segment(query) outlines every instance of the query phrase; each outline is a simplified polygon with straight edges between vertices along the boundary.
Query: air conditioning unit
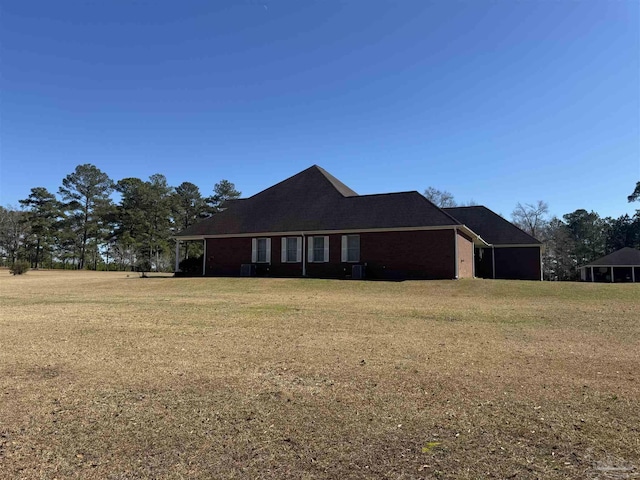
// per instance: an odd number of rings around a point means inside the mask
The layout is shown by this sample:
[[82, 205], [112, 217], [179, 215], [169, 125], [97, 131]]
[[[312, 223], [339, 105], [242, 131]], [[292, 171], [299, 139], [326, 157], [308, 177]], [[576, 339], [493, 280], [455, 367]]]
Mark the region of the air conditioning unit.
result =
[[242, 264], [241, 267], [240, 276], [243, 277], [251, 277], [256, 275], [256, 269], [254, 264]]
[[352, 268], [351, 278], [356, 280], [360, 280], [365, 278], [365, 266], [363, 265], [353, 265]]

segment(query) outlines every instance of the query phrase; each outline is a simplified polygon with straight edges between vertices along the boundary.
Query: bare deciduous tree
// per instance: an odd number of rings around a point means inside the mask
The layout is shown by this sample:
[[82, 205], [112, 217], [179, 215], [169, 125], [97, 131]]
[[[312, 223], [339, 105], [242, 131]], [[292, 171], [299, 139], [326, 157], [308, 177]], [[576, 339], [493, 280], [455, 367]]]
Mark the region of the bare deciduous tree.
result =
[[543, 230], [547, 223], [546, 216], [548, 213], [548, 204], [540, 199], [536, 204], [524, 204], [518, 203], [515, 209], [512, 213], [512, 222], [524, 231], [536, 238], [543, 233]]
[[456, 202], [453, 195], [449, 192], [444, 190], [440, 190], [430, 186], [424, 191], [423, 195], [429, 200], [437, 206], [441, 208], [446, 208], [458, 206]]

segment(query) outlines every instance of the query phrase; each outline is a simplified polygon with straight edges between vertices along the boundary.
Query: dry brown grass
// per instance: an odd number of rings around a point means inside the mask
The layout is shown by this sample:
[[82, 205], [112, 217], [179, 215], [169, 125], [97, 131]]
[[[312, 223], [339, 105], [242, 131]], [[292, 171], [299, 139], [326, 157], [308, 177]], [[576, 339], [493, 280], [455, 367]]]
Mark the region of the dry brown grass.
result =
[[274, 279], [142, 279], [121, 273], [40, 272], [18, 277], [0, 274], [0, 478], [80, 478], [113, 479], [156, 478], [545, 478], [640, 478], [640, 285], [564, 284], [470, 280], [396, 283]]

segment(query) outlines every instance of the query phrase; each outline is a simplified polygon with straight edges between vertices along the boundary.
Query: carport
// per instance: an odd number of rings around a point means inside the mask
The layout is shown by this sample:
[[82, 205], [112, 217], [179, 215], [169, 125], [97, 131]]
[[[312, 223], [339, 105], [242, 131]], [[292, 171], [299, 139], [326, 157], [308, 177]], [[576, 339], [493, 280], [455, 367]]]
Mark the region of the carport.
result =
[[590, 264], [580, 267], [580, 277], [582, 281], [616, 283], [631, 283], [640, 282], [640, 250], [629, 247], [626, 247], [619, 250], [592, 262]]

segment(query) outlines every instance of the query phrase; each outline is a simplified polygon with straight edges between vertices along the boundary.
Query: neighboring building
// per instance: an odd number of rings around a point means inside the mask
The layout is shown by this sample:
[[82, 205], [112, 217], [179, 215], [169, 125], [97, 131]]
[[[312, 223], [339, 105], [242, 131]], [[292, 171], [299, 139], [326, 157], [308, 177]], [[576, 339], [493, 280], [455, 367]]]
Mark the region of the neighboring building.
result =
[[482, 245], [475, 245], [475, 269], [476, 277], [502, 279], [542, 280], [542, 243], [499, 215], [484, 206], [462, 207], [447, 208], [443, 210], [456, 218], [479, 235], [490, 246]]
[[[177, 235], [176, 256], [178, 260], [181, 241], [204, 241], [203, 275], [224, 276], [253, 275], [284, 276], [303, 276], [327, 278], [433, 279], [467, 278], [476, 276], [476, 265], [484, 266], [483, 262], [474, 262], [474, 255], [477, 251], [484, 257], [486, 251], [492, 250], [492, 245], [464, 221], [436, 206], [416, 191], [369, 195], [359, 195], [320, 167], [315, 165], [249, 198], [229, 202], [225, 210], [188, 228]], [[505, 256], [506, 261], [531, 263], [528, 256], [519, 254], [528, 250], [519, 248], [514, 254]], [[513, 272], [523, 272], [522, 278], [534, 278], [531, 268], [514, 267]], [[536, 247], [539, 280], [539, 242], [529, 236], [528, 242]], [[501, 268], [507, 269], [507, 263], [497, 254]], [[499, 278], [520, 278], [514, 275]]]
[[640, 282], [640, 250], [628, 247], [625, 247], [590, 263], [587, 265], [580, 267], [580, 277], [582, 281], [597, 282]]

